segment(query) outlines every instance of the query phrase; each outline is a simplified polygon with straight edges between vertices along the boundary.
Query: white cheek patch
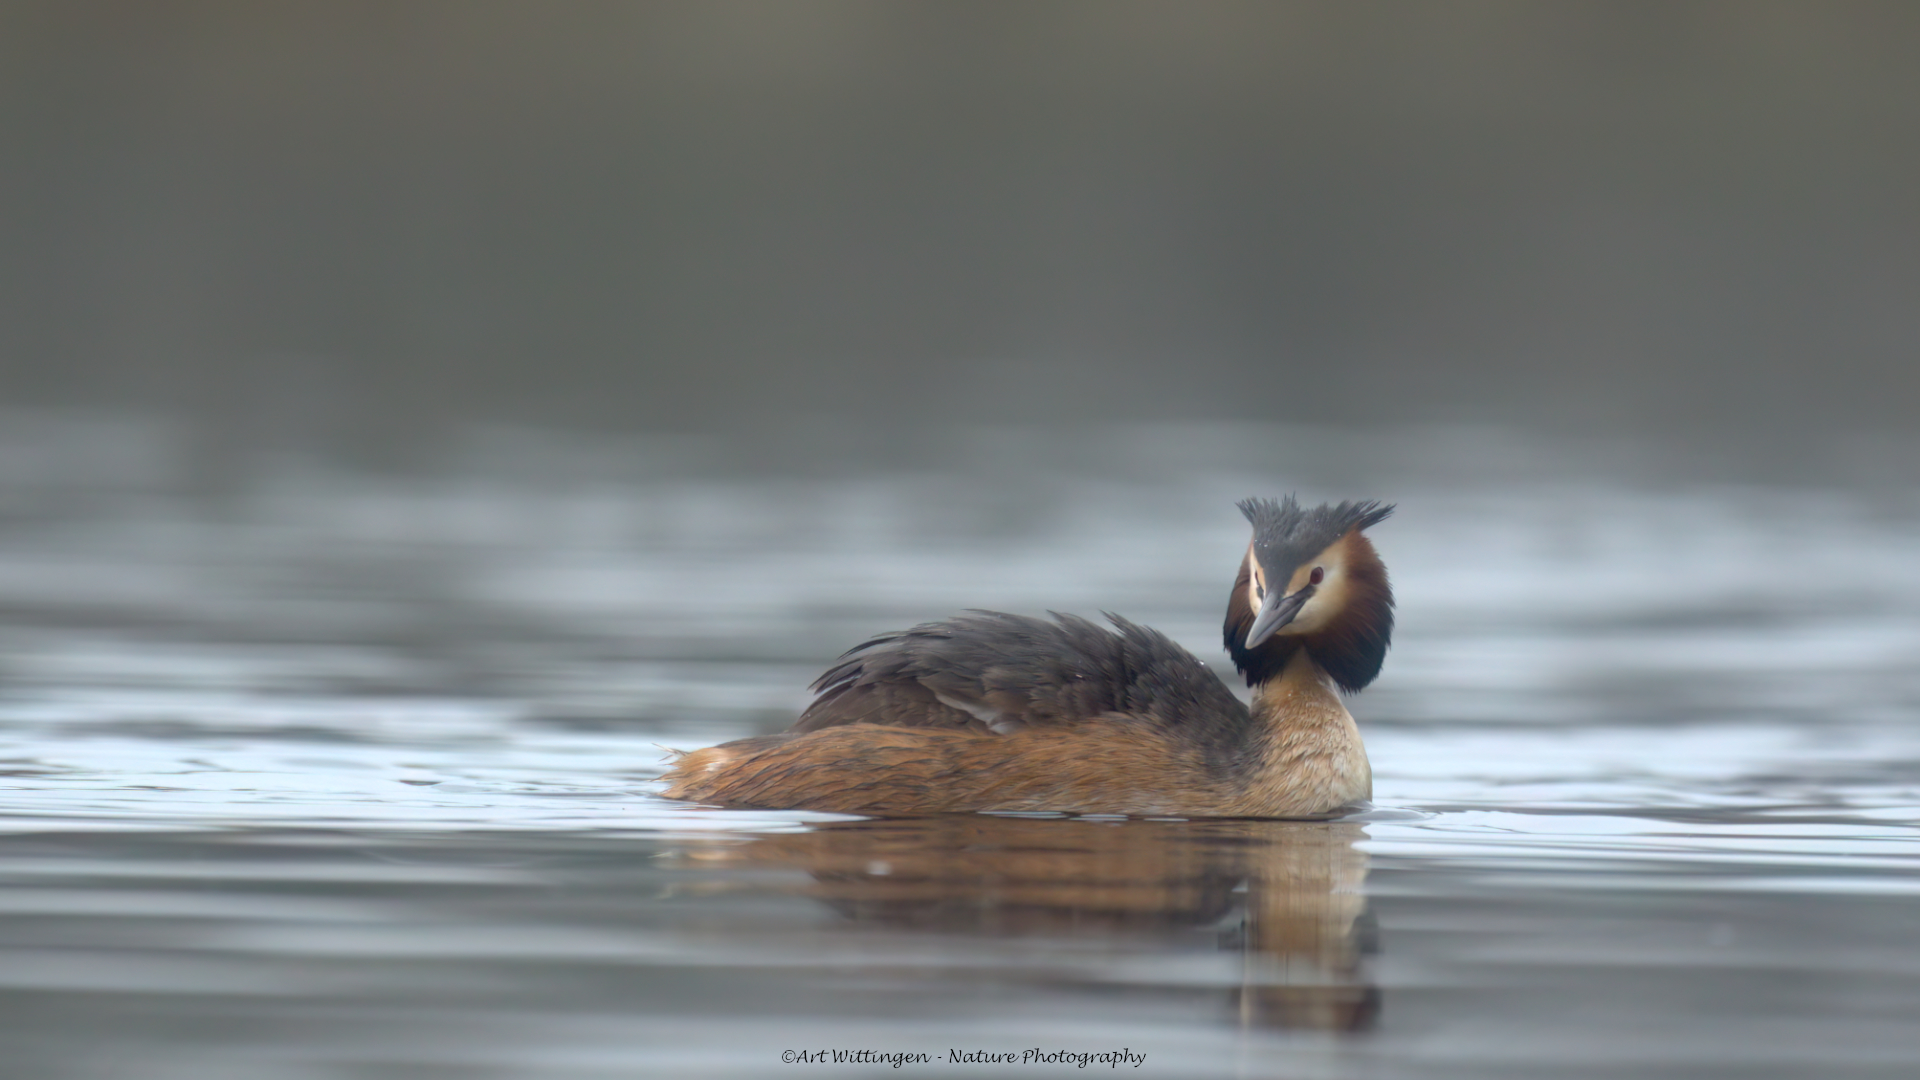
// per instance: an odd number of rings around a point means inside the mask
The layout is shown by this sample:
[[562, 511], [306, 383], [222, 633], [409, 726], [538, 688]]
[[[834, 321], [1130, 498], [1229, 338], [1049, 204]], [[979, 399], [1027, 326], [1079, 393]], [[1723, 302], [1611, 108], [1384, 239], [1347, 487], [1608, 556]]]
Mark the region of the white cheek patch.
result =
[[1243, 561], [1248, 572], [1248, 580], [1246, 590], [1246, 598], [1251, 609], [1257, 612], [1263, 600], [1264, 580], [1264, 573], [1251, 545]]
[[1289, 625], [1283, 628], [1281, 633], [1306, 634], [1315, 632], [1323, 627], [1336, 607], [1323, 592], [1316, 592], [1315, 596], [1309, 599]]
[[[1316, 586], [1314, 594], [1302, 607], [1293, 621], [1281, 629], [1279, 633], [1310, 634], [1323, 629], [1346, 605], [1348, 597], [1348, 584], [1345, 572], [1345, 554], [1339, 542], [1321, 553], [1306, 569], [1309, 575], [1312, 567], [1322, 568], [1324, 575], [1322, 581]], [[1302, 576], [1301, 587], [1306, 585], [1310, 577]]]

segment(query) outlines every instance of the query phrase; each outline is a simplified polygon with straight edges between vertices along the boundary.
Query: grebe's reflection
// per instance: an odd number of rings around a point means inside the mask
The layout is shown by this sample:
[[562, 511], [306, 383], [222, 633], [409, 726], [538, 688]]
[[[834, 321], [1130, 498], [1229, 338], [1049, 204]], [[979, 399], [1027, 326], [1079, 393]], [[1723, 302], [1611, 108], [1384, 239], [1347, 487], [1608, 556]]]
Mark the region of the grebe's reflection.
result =
[[724, 859], [793, 865], [812, 874], [811, 895], [860, 924], [957, 933], [1000, 935], [1073, 935], [1170, 932], [1217, 925], [1219, 947], [1243, 954], [1243, 982], [1231, 992], [1233, 1012], [1245, 1024], [1352, 1031], [1370, 1027], [1378, 1012], [1379, 991], [1364, 976], [1365, 857], [1354, 845], [1365, 833], [1354, 824], [1274, 821], [1098, 821], [955, 815], [824, 824], [807, 833], [768, 836], [728, 850]]

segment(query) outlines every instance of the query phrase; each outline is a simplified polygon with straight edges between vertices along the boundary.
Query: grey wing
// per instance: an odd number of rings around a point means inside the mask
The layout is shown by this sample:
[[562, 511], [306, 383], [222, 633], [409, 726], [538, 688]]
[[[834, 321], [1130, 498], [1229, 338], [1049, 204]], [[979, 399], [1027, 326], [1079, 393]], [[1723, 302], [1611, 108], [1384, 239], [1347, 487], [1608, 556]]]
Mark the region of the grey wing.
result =
[[1188, 729], [1245, 727], [1247, 710], [1204, 663], [1160, 633], [1109, 614], [1115, 632], [1078, 617], [1055, 614], [1051, 621], [989, 611], [973, 611], [959, 617], [877, 637], [847, 652], [812, 685], [819, 695], [790, 730], [800, 733], [853, 722], [1008, 733], [1032, 725], [1073, 723], [1109, 714], [1124, 714], [1152, 724]]

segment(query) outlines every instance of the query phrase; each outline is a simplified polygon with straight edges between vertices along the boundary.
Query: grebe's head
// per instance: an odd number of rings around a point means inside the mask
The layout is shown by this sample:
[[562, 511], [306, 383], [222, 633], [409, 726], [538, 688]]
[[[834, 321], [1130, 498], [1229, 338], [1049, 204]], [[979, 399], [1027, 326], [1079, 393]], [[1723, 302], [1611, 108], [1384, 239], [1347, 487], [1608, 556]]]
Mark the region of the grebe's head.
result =
[[1394, 507], [1372, 501], [1348, 502], [1305, 509], [1291, 495], [1282, 500], [1248, 499], [1238, 504], [1255, 531], [1231, 594], [1224, 627], [1226, 648], [1251, 685], [1276, 676], [1301, 647], [1346, 691], [1357, 691], [1377, 677], [1390, 641], [1393, 624], [1393, 600], [1386, 569], [1362, 531], [1389, 517]]

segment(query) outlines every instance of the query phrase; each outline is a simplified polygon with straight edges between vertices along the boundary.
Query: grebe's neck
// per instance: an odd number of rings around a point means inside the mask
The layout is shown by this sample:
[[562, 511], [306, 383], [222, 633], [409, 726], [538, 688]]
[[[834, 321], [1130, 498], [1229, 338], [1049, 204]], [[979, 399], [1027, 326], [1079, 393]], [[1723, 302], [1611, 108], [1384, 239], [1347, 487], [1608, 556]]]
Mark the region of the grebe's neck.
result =
[[[1250, 776], [1252, 790], [1270, 791], [1276, 816], [1309, 816], [1371, 798], [1371, 774], [1362, 738], [1352, 717], [1340, 699], [1333, 679], [1304, 648], [1296, 650], [1279, 673], [1255, 686], [1252, 705], [1254, 758]], [[1285, 808], [1312, 804], [1310, 815]]]
[[1341, 701], [1333, 680], [1305, 648], [1295, 648], [1278, 673], [1257, 684], [1253, 690], [1252, 712], [1257, 722], [1269, 728], [1317, 727], [1329, 724], [1352, 726], [1352, 719]]

